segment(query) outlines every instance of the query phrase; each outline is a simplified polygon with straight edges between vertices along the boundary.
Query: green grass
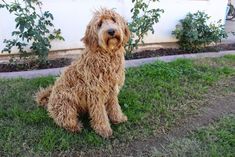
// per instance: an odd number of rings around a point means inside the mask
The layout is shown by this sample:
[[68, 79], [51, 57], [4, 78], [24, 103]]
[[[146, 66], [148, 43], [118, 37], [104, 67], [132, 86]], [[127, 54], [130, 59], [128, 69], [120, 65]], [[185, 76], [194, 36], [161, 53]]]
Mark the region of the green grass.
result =
[[197, 131], [186, 138], [180, 139], [174, 141], [165, 148], [165, 152], [164, 153], [157, 151], [153, 152], [153, 156], [166, 156], [179, 157], [177, 156], [184, 157], [188, 157], [186, 156], [195, 157], [234, 157], [235, 155], [235, 115], [231, 115], [226, 117], [222, 117], [220, 121], [203, 128], [201, 128]]
[[227, 77], [235, 75], [234, 61], [235, 62], [234, 56], [230, 55], [219, 59], [209, 59], [202, 61], [198, 65], [198, 61], [184, 60], [178, 60], [170, 63], [158, 62], [136, 68], [131, 68], [127, 69], [125, 84], [120, 94], [119, 99], [121, 105], [124, 112], [128, 117], [128, 122], [120, 125], [112, 125], [114, 136], [110, 139], [103, 139], [94, 133], [90, 126], [86, 117], [83, 118], [84, 128], [81, 134], [76, 134], [70, 133], [56, 126], [51, 118], [49, 118], [45, 110], [36, 106], [33, 96], [36, 91], [41, 87], [45, 87], [53, 83], [55, 79], [52, 77], [45, 77], [33, 79], [0, 79], [0, 154], [14, 156], [19, 155], [48, 154], [59, 151], [77, 151], [95, 148], [109, 148], [120, 143], [124, 143], [136, 138], [145, 137], [156, 132], [159, 128], [163, 128], [167, 129], [172, 126], [180, 119], [195, 111], [198, 107], [197, 101], [201, 99], [203, 94], [207, 92], [209, 88], [217, 82]]

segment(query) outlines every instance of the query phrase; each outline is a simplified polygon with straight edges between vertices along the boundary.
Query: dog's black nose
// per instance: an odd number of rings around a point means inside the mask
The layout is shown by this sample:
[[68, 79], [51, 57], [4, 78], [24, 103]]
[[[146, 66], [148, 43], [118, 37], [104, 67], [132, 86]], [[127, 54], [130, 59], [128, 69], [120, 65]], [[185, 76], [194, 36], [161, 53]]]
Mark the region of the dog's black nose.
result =
[[109, 28], [108, 33], [110, 36], [114, 36], [115, 32], [115, 30], [114, 29], [110, 29]]

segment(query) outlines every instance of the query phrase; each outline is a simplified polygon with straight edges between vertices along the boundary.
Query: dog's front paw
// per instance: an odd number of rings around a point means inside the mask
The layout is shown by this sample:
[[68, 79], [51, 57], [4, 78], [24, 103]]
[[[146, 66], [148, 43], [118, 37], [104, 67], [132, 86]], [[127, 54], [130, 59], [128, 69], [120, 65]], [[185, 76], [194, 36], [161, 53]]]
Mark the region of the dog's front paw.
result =
[[94, 126], [94, 128], [95, 132], [104, 138], [107, 138], [111, 136], [112, 134], [112, 130], [110, 126], [101, 125], [99, 126]]
[[73, 133], [77, 132], [81, 132], [83, 127], [82, 123], [79, 122], [76, 126], [66, 126], [65, 129], [71, 132], [75, 132]]
[[109, 119], [111, 120], [113, 124], [117, 124], [122, 123], [127, 121], [128, 119], [126, 115], [123, 115], [119, 116], [114, 116]]

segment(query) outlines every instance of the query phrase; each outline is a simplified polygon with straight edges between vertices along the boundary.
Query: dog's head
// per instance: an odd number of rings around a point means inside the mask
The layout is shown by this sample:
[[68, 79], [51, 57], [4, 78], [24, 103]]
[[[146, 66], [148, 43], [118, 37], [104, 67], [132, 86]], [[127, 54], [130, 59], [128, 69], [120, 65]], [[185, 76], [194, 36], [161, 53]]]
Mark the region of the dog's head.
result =
[[99, 10], [101, 11], [96, 11], [92, 19], [88, 25], [86, 30], [85, 35], [82, 40], [85, 44], [86, 47], [88, 47], [93, 50], [97, 49], [99, 47], [107, 51], [115, 51], [126, 44], [128, 41], [130, 36], [130, 32], [128, 28], [127, 24], [123, 17], [122, 17], [114, 11], [112, 10], [104, 9]]

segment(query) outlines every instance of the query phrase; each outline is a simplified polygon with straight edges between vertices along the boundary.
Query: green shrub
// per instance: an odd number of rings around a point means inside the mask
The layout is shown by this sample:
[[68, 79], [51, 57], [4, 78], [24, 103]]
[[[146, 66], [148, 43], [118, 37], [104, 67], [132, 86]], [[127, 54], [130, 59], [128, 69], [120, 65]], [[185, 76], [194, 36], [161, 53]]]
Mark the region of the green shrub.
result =
[[227, 37], [227, 33], [225, 32], [224, 27], [221, 23], [221, 19], [216, 23], [207, 23], [210, 18], [206, 13], [199, 11], [195, 13], [194, 14], [190, 13], [188, 13], [184, 19], [180, 20], [180, 25], [177, 25], [175, 30], [171, 33], [179, 40], [178, 43], [181, 49], [189, 51], [194, 51], [192, 52], [198, 51], [212, 43], [216, 44], [222, 40], [222, 39]]
[[131, 9], [131, 13], [133, 13], [132, 18], [132, 23], [131, 21], [128, 25], [131, 32], [132, 32], [130, 40], [129, 39], [128, 43], [125, 48], [127, 53], [126, 52], [127, 56], [131, 54], [132, 51], [138, 48], [138, 44], [140, 43], [144, 44], [144, 42], [143, 40], [145, 35], [150, 31], [154, 34], [154, 30], [153, 25], [158, 22], [159, 22], [160, 15], [164, 12], [162, 9], [155, 8], [153, 9], [149, 9], [149, 5], [150, 6], [154, 3], [160, 1], [158, 0], [148, 0], [146, 4], [145, 2], [147, 1], [141, 0], [132, 0], [132, 3], [134, 3], [134, 7]]
[[[31, 55], [32, 56], [37, 56], [37, 60], [40, 64], [44, 64], [47, 62], [48, 54], [49, 50], [51, 47], [50, 41], [55, 39], [64, 40], [60, 33], [60, 29], [55, 30], [52, 21], [54, 16], [48, 11], [42, 12], [41, 7], [42, 3], [37, 0], [26, 0], [20, 1], [16, 0], [8, 3], [3, 0], [1, 5], [0, 3], [0, 8], [6, 8], [10, 13], [15, 15], [16, 28], [12, 33], [13, 39], [9, 40], [5, 39], [4, 42], [6, 44], [2, 52], [7, 52], [11, 53], [12, 48], [15, 47], [19, 50], [20, 58], [26, 58]], [[30, 47], [30, 52], [26, 51], [26, 47]], [[54, 31], [49, 31], [54, 29]]]

